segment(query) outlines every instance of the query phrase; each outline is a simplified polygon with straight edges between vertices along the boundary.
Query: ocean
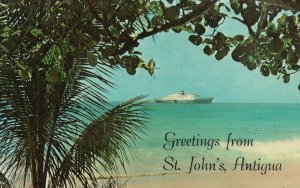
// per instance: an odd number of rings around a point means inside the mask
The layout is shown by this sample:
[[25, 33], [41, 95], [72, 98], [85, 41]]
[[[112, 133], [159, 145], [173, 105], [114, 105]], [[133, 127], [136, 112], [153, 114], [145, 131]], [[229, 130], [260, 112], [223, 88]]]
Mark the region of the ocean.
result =
[[[237, 157], [244, 157], [249, 160], [258, 160], [267, 163], [271, 162], [287, 164], [299, 163], [300, 155], [300, 118], [299, 114], [300, 110], [300, 105], [296, 104], [248, 104], [226, 103], [198, 104], [163, 104], [149, 103], [150, 114], [152, 118], [146, 131], [146, 135], [141, 135], [142, 139], [134, 150], [135, 154], [131, 159], [129, 164], [126, 168], [128, 176], [152, 176], [173, 173], [185, 173], [188, 169], [193, 156], [200, 161], [204, 158], [206, 162], [216, 163], [216, 161], [224, 163], [228, 166], [232, 165]], [[178, 161], [181, 171], [171, 169], [170, 161], [170, 157]], [[203, 143], [197, 145], [196, 142], [202, 139]], [[227, 150], [228, 135], [230, 137], [229, 146]], [[173, 141], [175, 146], [170, 150]]]

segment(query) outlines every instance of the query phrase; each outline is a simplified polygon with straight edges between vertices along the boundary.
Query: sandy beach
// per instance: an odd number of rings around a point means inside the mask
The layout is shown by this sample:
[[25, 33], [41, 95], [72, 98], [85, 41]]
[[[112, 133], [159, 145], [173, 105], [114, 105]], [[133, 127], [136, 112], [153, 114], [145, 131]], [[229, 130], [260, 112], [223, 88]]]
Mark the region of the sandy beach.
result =
[[300, 147], [300, 139], [290, 139], [292, 140], [267, 142], [257, 142], [256, 147], [248, 148], [231, 148], [235, 151], [239, 150], [246, 156], [259, 156], [265, 158], [269, 162], [276, 162], [280, 161], [282, 164], [282, 170], [278, 171], [269, 171], [263, 176], [260, 171], [244, 171], [227, 169], [226, 173], [214, 171], [197, 171], [187, 175], [186, 172], [174, 173], [166, 173], [163, 171], [153, 173], [145, 174], [128, 175], [121, 178], [125, 181], [127, 178], [127, 188], [184, 188], [182, 187], [197, 188], [201, 187], [206, 188], [241, 188], [239, 187], [248, 188], [299, 188], [300, 182]]
[[181, 174], [172, 174], [148, 176], [133, 177], [128, 180], [127, 184], [127, 188], [181, 188], [185, 187], [192, 188], [197, 188], [201, 187], [206, 188], [241, 188], [239, 187], [248, 188], [299, 188], [300, 182], [300, 164], [295, 165], [289, 164], [291, 165], [284, 166], [283, 170], [279, 172], [270, 173], [265, 175], [262, 175], [256, 172], [229, 172], [224, 174], [212, 172], [197, 173], [189, 175], [183, 173]]

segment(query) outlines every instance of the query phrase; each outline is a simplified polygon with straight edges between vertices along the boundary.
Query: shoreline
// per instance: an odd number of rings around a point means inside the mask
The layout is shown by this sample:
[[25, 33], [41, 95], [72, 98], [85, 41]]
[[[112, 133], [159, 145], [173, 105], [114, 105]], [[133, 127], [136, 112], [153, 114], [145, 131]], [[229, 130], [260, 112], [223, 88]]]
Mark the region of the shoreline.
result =
[[300, 142], [300, 138], [292, 138], [288, 140], [266, 141], [267, 142], [260, 141], [256, 142], [254, 147], [248, 147], [244, 148], [238, 147], [232, 148], [231, 152], [223, 158], [227, 160], [224, 162], [230, 164], [234, 161], [228, 159], [228, 157], [233, 158], [234, 155], [242, 155], [251, 160], [252, 159], [260, 158], [264, 159], [268, 162], [282, 162], [282, 171], [268, 171], [266, 174], [262, 175], [260, 170], [250, 171], [241, 171], [240, 169], [232, 171], [229, 166], [227, 172], [215, 171], [195, 171], [191, 174], [188, 174], [184, 171], [169, 173], [167, 171], [159, 170], [155, 170], [149, 171], [145, 165], [144, 168], [145, 173], [137, 173], [142, 169], [134, 169], [138, 167], [133, 164], [128, 174], [120, 177], [122, 180], [127, 182], [126, 188], [178, 188], [187, 187], [196, 188], [200, 187], [207, 188], [241, 188], [239, 187], [248, 188], [299, 188], [300, 180], [300, 163], [299, 159], [300, 153], [299, 147]]
[[248, 188], [291, 188], [298, 188], [300, 183], [300, 178], [299, 180], [300, 172], [300, 163], [298, 164], [290, 164], [286, 165], [281, 171], [271, 172], [267, 174], [263, 175], [257, 172], [233, 171], [229, 171], [225, 173], [215, 172], [197, 172], [192, 174], [178, 173], [161, 173], [161, 175], [155, 174], [157, 175], [128, 176], [127, 180], [127, 184], [126, 188], [154, 188], [152, 187], [161, 188], [171, 188], [194, 187], [224, 188], [241, 188], [239, 187]]

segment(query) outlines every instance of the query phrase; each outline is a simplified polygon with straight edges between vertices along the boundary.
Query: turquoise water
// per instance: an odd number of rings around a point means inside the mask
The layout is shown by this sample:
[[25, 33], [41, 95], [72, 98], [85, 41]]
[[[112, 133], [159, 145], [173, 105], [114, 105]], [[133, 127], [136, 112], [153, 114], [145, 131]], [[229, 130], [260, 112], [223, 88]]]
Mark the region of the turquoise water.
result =
[[253, 139], [254, 145], [259, 142], [268, 143], [277, 141], [288, 141], [294, 139], [300, 139], [300, 118], [299, 114], [300, 110], [300, 105], [294, 104], [220, 104], [216, 103], [212, 104], [160, 104], [152, 103], [148, 105], [152, 119], [149, 125], [149, 130], [146, 131], [147, 135], [142, 135], [143, 139], [135, 150], [137, 154], [133, 159], [129, 168], [129, 173], [138, 173], [151, 174], [164, 171], [162, 167], [165, 163], [164, 160], [166, 156], [171, 156], [181, 161], [185, 164], [188, 164], [192, 155], [203, 157], [213, 160], [217, 157], [223, 158], [227, 160], [231, 160], [238, 155], [242, 155], [242, 151], [228, 151], [222, 146], [217, 146], [210, 150], [205, 147], [182, 146], [176, 147], [171, 150], [165, 150], [162, 145], [166, 144], [165, 135], [168, 131], [177, 134], [169, 139], [184, 138], [188, 139], [194, 136], [197, 138], [218, 139], [222, 142], [226, 143], [229, 133], [232, 133], [231, 138], [249, 139]]
[[147, 132], [151, 138], [142, 142], [142, 146], [157, 146], [163, 137], [164, 133], [171, 131], [178, 132], [179, 135], [193, 135], [194, 132], [199, 133], [204, 136], [211, 137], [215, 136], [222, 137], [226, 137], [229, 132], [242, 137], [255, 137], [256, 140], [270, 140], [287, 139], [300, 136], [300, 105], [292, 104], [212, 104], [208, 105], [190, 104], [150, 104], [151, 114], [153, 119], [149, 126], [150, 130]]

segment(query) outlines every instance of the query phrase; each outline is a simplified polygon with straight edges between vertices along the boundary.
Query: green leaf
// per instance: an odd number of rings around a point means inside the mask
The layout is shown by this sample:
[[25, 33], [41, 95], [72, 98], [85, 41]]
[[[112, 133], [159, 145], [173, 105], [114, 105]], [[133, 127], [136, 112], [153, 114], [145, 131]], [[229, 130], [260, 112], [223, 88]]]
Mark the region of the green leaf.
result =
[[288, 64], [297, 64], [297, 63], [299, 60], [299, 58], [295, 52], [291, 51], [290, 51], [287, 56], [287, 57]]
[[20, 69], [25, 70], [26, 70], [26, 68], [23, 63], [17, 60], [14, 61]]
[[243, 45], [239, 45], [233, 50], [232, 55], [233, 60], [240, 62], [247, 58], [248, 57], [247, 50], [248, 49], [247, 46]]
[[190, 35], [188, 39], [189, 39], [189, 41], [193, 43], [193, 44], [198, 46], [199, 45], [202, 43], [202, 37], [198, 35]]
[[240, 2], [236, 0], [230, 0], [230, 4], [232, 9], [233, 9], [236, 14], [239, 14], [241, 12], [242, 8], [242, 6]]
[[95, 66], [97, 65], [97, 58], [94, 54], [87, 50], [86, 49], [86, 54], [90, 65], [94, 67]]
[[290, 44], [291, 44], [292, 40], [292, 38], [288, 36], [285, 36], [280, 39], [284, 42], [285, 45]]
[[100, 29], [95, 26], [91, 26], [87, 28], [85, 32], [91, 36], [95, 41], [99, 41], [101, 38], [100, 39], [101, 34], [100, 33]]
[[230, 49], [225, 48], [224, 49], [218, 50], [215, 56], [215, 57], [218, 61], [221, 60], [228, 54], [229, 50]]
[[161, 16], [153, 16], [151, 22], [153, 25], [161, 25], [163, 22], [163, 20]]
[[296, 64], [292, 64], [291, 67], [291, 69], [295, 70], [299, 70], [300, 69], [300, 65]]
[[274, 23], [268, 23], [267, 28], [267, 32], [272, 33], [276, 32], [276, 27]]
[[166, 1], [170, 4], [172, 4], [174, 0], [168, 0]]
[[257, 66], [256, 63], [252, 62], [248, 64], [247, 63], [247, 68], [251, 71], [255, 69], [256, 69]]
[[260, 16], [260, 13], [257, 9], [256, 11], [256, 7], [248, 7], [244, 9], [242, 9], [241, 14], [247, 26], [252, 26], [256, 23], [257, 23], [258, 20]]
[[286, 22], [285, 21], [287, 16], [288, 15], [284, 14], [277, 20], [278, 24], [282, 26], [286, 24]]
[[31, 77], [31, 73], [28, 71], [24, 69], [21, 69], [19, 72], [19, 76], [24, 80], [32, 78]]
[[219, 22], [221, 21], [223, 17], [220, 15], [214, 15], [214, 16], [210, 18], [207, 20], [207, 24], [212, 28], [215, 28], [219, 26]]
[[204, 34], [206, 30], [204, 26], [202, 24], [198, 24], [196, 25], [195, 26], [195, 32], [200, 35], [203, 35]]
[[236, 35], [233, 39], [236, 41], [243, 41], [244, 40], [244, 36], [242, 35]]
[[276, 38], [272, 40], [270, 44], [270, 50], [274, 52], [277, 52], [282, 50], [284, 44], [281, 39], [277, 38]]
[[176, 27], [171, 29], [176, 33], [179, 33], [183, 30], [178, 27]]
[[148, 63], [148, 71], [151, 76], [155, 75], [154, 74], [155, 62], [152, 58]]
[[278, 67], [274, 66], [270, 67], [271, 74], [275, 76], [277, 75], [278, 71]]
[[288, 74], [287, 74], [283, 75], [284, 84], [285, 83], [289, 83], [290, 79], [290, 75]]
[[210, 47], [207, 45], [206, 45], [203, 50], [205, 54], [210, 55], [212, 55], [214, 51], [210, 48], [212, 47]]
[[136, 69], [133, 69], [129, 67], [126, 67], [126, 70], [129, 75], [135, 75], [136, 73]]
[[7, 7], [9, 5], [2, 3], [0, 3], [0, 6], [3, 7]]
[[43, 33], [40, 29], [36, 28], [35, 28], [30, 31], [30, 32], [32, 36], [37, 37], [43, 35]]
[[269, 76], [270, 72], [269, 67], [265, 65], [262, 65], [260, 68], [260, 70], [263, 76], [267, 76], [265, 77]]
[[164, 13], [165, 17], [169, 20], [174, 20], [178, 18], [180, 14], [180, 10], [179, 7], [175, 6], [172, 6], [170, 7], [166, 9], [165, 9]]
[[122, 58], [125, 64], [126, 70], [129, 75], [133, 75], [136, 74], [136, 68], [140, 65], [141, 61], [139, 57], [135, 55], [130, 55], [132, 56], [123, 56]]
[[148, 63], [148, 68], [150, 69], [154, 69], [155, 65], [155, 62], [152, 58]]

